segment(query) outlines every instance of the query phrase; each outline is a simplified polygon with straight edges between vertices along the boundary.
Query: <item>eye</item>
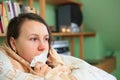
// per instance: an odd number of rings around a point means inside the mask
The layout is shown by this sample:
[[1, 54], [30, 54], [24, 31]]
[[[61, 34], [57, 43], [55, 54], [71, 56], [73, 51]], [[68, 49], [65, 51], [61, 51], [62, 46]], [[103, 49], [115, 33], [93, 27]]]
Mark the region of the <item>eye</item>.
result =
[[48, 41], [49, 39], [50, 38], [46, 37], [45, 40]]
[[50, 39], [48, 35], [44, 37], [45, 42], [46, 41], [50, 41], [48, 40]]
[[32, 41], [35, 41], [39, 39], [35, 37], [33, 37], [29, 39]]

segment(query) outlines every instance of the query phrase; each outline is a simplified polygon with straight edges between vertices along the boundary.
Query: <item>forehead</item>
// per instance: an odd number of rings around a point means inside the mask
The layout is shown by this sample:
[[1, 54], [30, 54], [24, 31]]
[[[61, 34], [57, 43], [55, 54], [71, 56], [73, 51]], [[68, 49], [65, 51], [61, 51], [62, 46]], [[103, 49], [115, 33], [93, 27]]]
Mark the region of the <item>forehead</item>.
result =
[[33, 33], [31, 32], [43, 34], [44, 33], [48, 33], [47, 27], [42, 23], [37, 21], [31, 20], [26, 20], [22, 25], [20, 31], [20, 33]]

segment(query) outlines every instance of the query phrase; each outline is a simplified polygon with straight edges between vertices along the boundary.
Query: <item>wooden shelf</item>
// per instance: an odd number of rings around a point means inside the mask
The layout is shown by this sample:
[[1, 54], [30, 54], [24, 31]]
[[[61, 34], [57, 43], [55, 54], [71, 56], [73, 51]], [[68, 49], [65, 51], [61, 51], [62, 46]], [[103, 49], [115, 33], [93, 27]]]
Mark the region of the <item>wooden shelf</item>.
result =
[[90, 37], [90, 36], [94, 37], [96, 35], [95, 32], [85, 32], [73, 33], [67, 33], [61, 32], [59, 33], [52, 33], [53, 36], [57, 36], [66, 37], [77, 37], [81, 36]]
[[5, 37], [7, 35], [4, 33], [0, 33], [0, 37]]
[[70, 38], [70, 51], [72, 56], [74, 56], [74, 37], [78, 37], [80, 41], [79, 40], [80, 50], [80, 58], [83, 59], [84, 59], [84, 37], [94, 37], [96, 35], [95, 32], [86, 32], [72, 33], [65, 33], [62, 32], [58, 33], [52, 33], [53, 36], [68, 37]]
[[81, 8], [82, 4], [73, 0], [46, 0], [47, 3], [54, 5], [58, 5], [71, 4], [75, 4], [80, 5]]
[[[65, 33], [59, 32], [61, 33], [52, 33], [52, 36], [56, 36], [67, 37], [78, 37], [80, 36], [91, 37], [89, 36], [94, 37], [96, 34], [93, 32], [86, 32], [74, 33]], [[5, 34], [1, 34], [0, 32], [0, 37], [5, 37], [7, 35]]]

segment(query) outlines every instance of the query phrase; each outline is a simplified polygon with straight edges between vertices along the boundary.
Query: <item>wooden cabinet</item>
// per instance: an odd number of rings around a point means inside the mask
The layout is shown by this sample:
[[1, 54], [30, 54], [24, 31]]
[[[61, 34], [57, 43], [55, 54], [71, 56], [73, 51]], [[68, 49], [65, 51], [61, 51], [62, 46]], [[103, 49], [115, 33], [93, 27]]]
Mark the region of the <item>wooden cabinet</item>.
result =
[[116, 58], [115, 57], [112, 57], [108, 58], [98, 62], [97, 66], [96, 64], [95, 66], [104, 70], [110, 73], [115, 70], [116, 66]]

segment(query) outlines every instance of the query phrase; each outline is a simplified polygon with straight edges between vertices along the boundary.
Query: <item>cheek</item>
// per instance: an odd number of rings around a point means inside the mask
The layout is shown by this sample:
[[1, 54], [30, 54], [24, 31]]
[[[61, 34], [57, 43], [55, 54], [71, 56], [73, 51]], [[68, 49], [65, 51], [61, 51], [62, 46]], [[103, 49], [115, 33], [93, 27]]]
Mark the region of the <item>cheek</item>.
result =
[[45, 46], [45, 50], [49, 50], [49, 45], [48, 42]]
[[18, 54], [23, 58], [29, 62], [31, 62], [31, 61], [36, 54], [36, 48], [33, 46], [21, 46], [23, 47], [19, 47]]

